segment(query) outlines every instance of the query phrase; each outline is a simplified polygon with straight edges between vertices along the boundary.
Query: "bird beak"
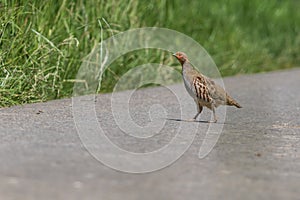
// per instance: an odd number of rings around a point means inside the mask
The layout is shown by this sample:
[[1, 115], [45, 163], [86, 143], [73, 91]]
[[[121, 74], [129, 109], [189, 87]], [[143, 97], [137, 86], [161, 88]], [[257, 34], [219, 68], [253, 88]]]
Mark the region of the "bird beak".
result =
[[176, 57], [176, 54], [175, 53], [171, 55], [175, 56], [173, 57]]

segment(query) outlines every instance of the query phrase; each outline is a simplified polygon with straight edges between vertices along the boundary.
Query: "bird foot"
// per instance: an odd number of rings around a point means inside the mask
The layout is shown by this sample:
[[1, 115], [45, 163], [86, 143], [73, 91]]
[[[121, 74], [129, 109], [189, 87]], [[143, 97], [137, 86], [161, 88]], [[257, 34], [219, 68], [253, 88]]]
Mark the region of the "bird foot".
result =
[[190, 122], [195, 122], [197, 120], [193, 118], [191, 119], [184, 120]]

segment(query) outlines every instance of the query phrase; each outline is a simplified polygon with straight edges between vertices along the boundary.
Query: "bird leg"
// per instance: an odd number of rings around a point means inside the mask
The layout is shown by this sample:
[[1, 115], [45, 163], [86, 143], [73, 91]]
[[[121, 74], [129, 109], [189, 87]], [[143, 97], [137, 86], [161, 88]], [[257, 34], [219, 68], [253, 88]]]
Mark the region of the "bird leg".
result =
[[215, 107], [216, 106], [212, 105], [212, 108], [214, 120], [213, 123], [216, 123], [217, 121], [217, 119], [215, 111]]
[[193, 117], [194, 122], [200, 114], [200, 112], [196, 112], [198, 113], [194, 116], [196, 117]]
[[201, 112], [202, 112], [203, 108], [200, 104], [197, 103], [198, 106], [197, 107], [198, 112], [197, 113], [192, 119], [188, 120], [189, 121], [196, 121], [197, 118]]

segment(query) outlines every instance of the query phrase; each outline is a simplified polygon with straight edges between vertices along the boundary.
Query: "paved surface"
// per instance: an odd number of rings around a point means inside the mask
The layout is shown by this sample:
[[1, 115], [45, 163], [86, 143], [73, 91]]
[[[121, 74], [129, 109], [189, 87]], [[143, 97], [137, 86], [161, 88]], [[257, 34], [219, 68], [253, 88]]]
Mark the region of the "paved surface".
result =
[[[202, 130], [208, 127], [208, 123], [188, 123], [190, 127], [196, 126], [199, 132], [189, 150], [178, 160], [174, 164], [155, 172], [143, 174], [131, 174], [119, 172], [103, 165], [89, 154], [80, 141], [74, 122], [72, 112], [72, 101], [68, 99], [0, 109], [0, 199], [104, 199], [299, 199], [300, 173], [300, 69], [254, 75], [233, 77], [224, 79], [227, 90], [243, 105], [243, 109], [228, 108], [223, 131], [216, 145], [211, 153], [203, 159], [198, 158], [199, 147], [203, 140], [204, 135]], [[109, 138], [118, 145], [130, 151], [143, 152], [149, 152], [168, 143], [174, 135], [174, 131], [180, 123], [187, 123], [173, 120], [167, 120], [166, 128], [154, 137], [146, 141], [133, 140], [124, 136], [123, 132], [116, 125], [110, 112], [110, 95], [101, 95], [97, 97], [96, 112], [98, 119]], [[149, 109], [149, 105], [159, 102], [169, 108], [168, 118], [177, 118], [180, 111], [171, 93], [164, 88], [151, 88], [136, 92], [132, 101], [132, 119], [141, 126], [146, 125], [149, 118], [142, 109]], [[192, 113], [196, 108], [191, 99], [190, 109]], [[201, 119], [209, 118], [209, 112], [205, 111]], [[183, 85], [179, 84], [171, 87], [181, 89]], [[147, 101], [143, 102], [142, 96], [146, 96]], [[183, 96], [188, 94], [182, 89]]]

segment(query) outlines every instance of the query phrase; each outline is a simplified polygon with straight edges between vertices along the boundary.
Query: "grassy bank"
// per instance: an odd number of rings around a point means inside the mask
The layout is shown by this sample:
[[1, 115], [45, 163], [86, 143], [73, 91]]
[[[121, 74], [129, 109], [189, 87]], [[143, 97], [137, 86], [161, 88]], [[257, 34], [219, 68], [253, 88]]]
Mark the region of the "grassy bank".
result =
[[[273, 70], [292, 67], [300, 65], [300, 21], [299, 2], [295, 0], [278, 1], [274, 0], [263, 1], [257, 0], [250, 1], [244, 0], [228, 0], [224, 1], [210, 0], [192, 1], [188, 3], [178, 0], [123, 1], [115, 0], [105, 1], [101, 0], [87, 1], [83, 0], [41, 1], [23, 1], [5, 0], [0, 2], [0, 107], [32, 102], [36, 102], [71, 96], [74, 79], [83, 59], [101, 39], [100, 32], [100, 21], [103, 27], [103, 39], [107, 38], [113, 34], [133, 28], [155, 26], [173, 29], [184, 33], [198, 41], [211, 55], [224, 76]], [[117, 63], [105, 72], [102, 87], [105, 92], [111, 91], [118, 78], [130, 68], [139, 64], [152, 62], [175, 63], [168, 56], [162, 57], [162, 52], [155, 50], [144, 52], [135, 52], [118, 59]]]

